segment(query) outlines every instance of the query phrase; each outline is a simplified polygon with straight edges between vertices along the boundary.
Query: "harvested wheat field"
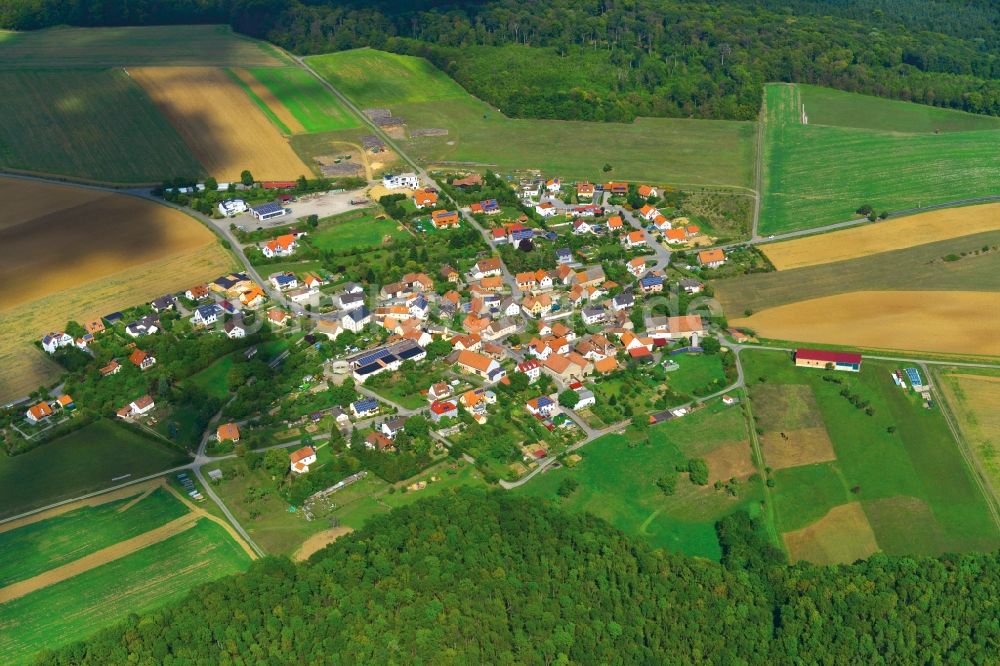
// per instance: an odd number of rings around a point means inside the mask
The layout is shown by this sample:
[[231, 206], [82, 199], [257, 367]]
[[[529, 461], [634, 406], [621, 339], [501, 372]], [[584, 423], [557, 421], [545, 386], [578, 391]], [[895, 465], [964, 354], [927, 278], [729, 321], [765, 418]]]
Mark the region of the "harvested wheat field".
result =
[[4, 214], [0, 218], [0, 231], [39, 219], [54, 213], [77, 207], [95, 200], [108, 196], [104, 191], [67, 187], [16, 178], [0, 177], [0, 200], [4, 200]]
[[295, 153], [276, 128], [234, 79], [221, 69], [201, 67], [154, 67], [130, 69], [131, 76], [140, 83], [163, 113], [171, 122], [208, 173], [220, 180], [238, 180], [241, 172], [248, 168], [257, 179], [294, 179], [302, 175], [311, 175], [312, 171]]
[[974, 374], [954, 369], [937, 374], [938, 384], [957, 418], [959, 427], [982, 468], [994, 493], [1000, 490], [1000, 375]]
[[275, 95], [254, 76], [250, 71], [243, 69], [232, 69], [233, 73], [243, 82], [292, 133], [298, 133], [306, 131], [302, 124]]
[[718, 480], [725, 482], [732, 478], [745, 479], [756, 471], [751, 457], [750, 446], [745, 440], [721, 445], [705, 455], [704, 458], [709, 468], [709, 483], [713, 483]]
[[803, 301], [764, 310], [750, 317], [729, 320], [732, 325], [750, 327], [760, 336], [767, 338], [867, 348], [977, 355], [1000, 355], [1000, 293], [952, 291], [858, 291]]
[[296, 561], [303, 561], [307, 559], [312, 555], [343, 536], [352, 532], [352, 528], [344, 526], [328, 529], [310, 536], [299, 548], [295, 553], [293, 559]]
[[779, 432], [770, 431], [761, 436], [762, 452], [767, 465], [775, 469], [780, 469], [836, 460], [836, 456], [826, 429], [823, 425]]
[[975, 206], [939, 210], [809, 237], [759, 246], [779, 271], [846, 260], [925, 244], [1000, 229], [1000, 202]]
[[879, 551], [879, 547], [872, 528], [860, 503], [854, 502], [834, 507], [823, 518], [804, 528], [782, 534], [791, 562], [806, 561], [821, 565], [848, 563], [865, 558]]

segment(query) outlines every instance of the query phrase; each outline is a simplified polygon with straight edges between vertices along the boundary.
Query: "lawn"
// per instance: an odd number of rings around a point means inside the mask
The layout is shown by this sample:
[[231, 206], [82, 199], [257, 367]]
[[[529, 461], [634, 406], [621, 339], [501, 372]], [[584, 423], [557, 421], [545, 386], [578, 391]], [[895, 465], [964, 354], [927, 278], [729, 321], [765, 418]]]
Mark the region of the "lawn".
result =
[[721, 358], [718, 354], [680, 354], [669, 358], [674, 361], [681, 367], [677, 370], [667, 374], [667, 382], [672, 389], [680, 393], [693, 394], [694, 391], [704, 389], [714, 382], [720, 382], [720, 389], [725, 381], [725, 374]]
[[[747, 308], [755, 312], [780, 305], [855, 291], [968, 291], [991, 292], [1000, 291], [1000, 252], [981, 253], [982, 248], [1000, 245], [1000, 231], [991, 231], [843, 261], [775, 272], [744, 275], [715, 282], [716, 295], [729, 317], [742, 316]], [[944, 257], [967, 255], [956, 261], [945, 261]]]
[[[181, 175], [200, 176], [204, 172], [179, 135], [160, 113], [139, 85], [121, 70], [88, 71], [3, 71], [0, 66], [0, 84], [5, 100], [0, 116], [0, 165], [9, 168], [102, 181], [129, 183], [155, 183]], [[0, 47], [0, 62], [5, 57]]]
[[28, 32], [8, 33], [0, 42], [0, 69], [17, 69], [94, 68], [151, 65], [167, 66], [278, 66], [287, 64], [289, 60], [271, 45], [236, 34], [228, 26], [178, 26], [73, 28], [60, 27]]
[[[387, 108], [406, 120], [408, 129], [447, 128], [448, 135], [407, 139], [405, 150], [423, 163], [464, 162], [488, 165], [502, 171], [533, 168], [568, 179], [609, 180], [645, 180], [662, 183], [748, 187], [752, 181], [753, 123], [659, 118], [643, 118], [629, 124], [511, 119], [466, 92], [461, 86], [423, 59], [363, 49], [308, 58], [307, 63], [361, 108]], [[607, 163], [613, 168], [609, 173], [602, 170]]]
[[58, 647], [86, 637], [98, 630], [124, 619], [130, 614], [147, 612], [182, 597], [196, 585], [247, 569], [249, 556], [220, 526], [203, 518], [188, 530], [128, 555], [0, 606], [0, 661], [7, 664], [24, 663], [39, 650]]
[[[859, 500], [881, 549], [890, 554], [937, 554], [948, 551], [993, 551], [1000, 543], [1000, 534], [939, 409], [924, 410], [918, 397], [895, 386], [889, 374], [901, 365], [866, 359], [860, 374], [795, 368], [786, 353], [755, 351], [742, 355], [754, 411], [759, 418], [772, 400], [775, 387], [805, 385], [811, 389], [837, 459], [781, 469], [774, 474], [775, 486], [772, 492], [778, 531], [787, 532], [811, 525], [834, 507]], [[795, 415], [793, 423], [766, 417], [758, 422], [766, 438], [772, 429], [812, 423]], [[870, 403], [874, 413], [869, 416], [840, 394], [844, 389]], [[823, 376], [832, 376], [841, 383], [825, 381]]]
[[[622, 435], [606, 435], [577, 451], [584, 458], [576, 467], [551, 470], [532, 480], [514, 492], [554, 500], [568, 511], [587, 511], [607, 520], [627, 533], [645, 538], [654, 546], [676, 552], [718, 560], [721, 554], [714, 527], [717, 519], [742, 508], [758, 516], [763, 495], [761, 483], [743, 480], [738, 486], [738, 497], [734, 498], [709, 486], [701, 487], [691, 485], [685, 473], [678, 476], [675, 496], [665, 496], [655, 483], [660, 477], [673, 474], [675, 465], [694, 457], [710, 459], [713, 453], [725, 449], [743, 457], [748, 465], [750, 450], [744, 419], [740, 408], [727, 408], [716, 402], [701, 411], [651, 428], [647, 440], [633, 441]], [[567, 498], [561, 500], [556, 491], [565, 478], [576, 478], [579, 488]]]
[[[949, 115], [942, 111], [920, 114], [904, 103], [868, 100], [861, 96], [843, 97], [844, 93], [818, 95], [832, 104], [830, 111], [824, 111], [822, 100], [814, 105], [819, 116], [816, 120], [808, 100], [819, 93], [792, 85], [772, 84], [766, 87], [767, 106], [764, 153], [765, 179], [759, 233], [766, 234], [809, 228], [856, 218], [855, 210], [865, 203], [880, 211], [891, 211], [994, 193], [1000, 170], [1000, 130], [996, 119], [973, 120], [966, 114]], [[879, 129], [864, 129], [813, 124], [823, 119], [829, 124], [839, 119], [839, 124], [865, 124]], [[945, 128], [970, 131], [945, 131], [939, 135], [926, 130], [940, 122]], [[805, 98], [809, 124], [801, 123], [800, 108]], [[899, 113], [898, 130], [893, 118]]]
[[302, 125], [307, 133], [335, 131], [360, 127], [361, 123], [345, 106], [310, 73], [297, 67], [281, 68], [257, 67], [249, 69], [253, 76], [271, 92], [292, 114]]
[[397, 222], [388, 218], [379, 220], [369, 214], [359, 214], [353, 211], [321, 220], [319, 228], [308, 235], [308, 242], [315, 247], [324, 251], [342, 252], [357, 249], [362, 249], [382, 246], [385, 237], [399, 238], [407, 235], [406, 231], [400, 228]]
[[188, 459], [185, 454], [128, 430], [109, 420], [102, 420], [16, 457], [0, 457], [0, 519], [114, 485], [113, 479], [125, 476], [134, 479], [187, 463]]
[[186, 381], [201, 390], [210, 397], [224, 399], [229, 396], [228, 375], [235, 361], [235, 354], [229, 354], [217, 360], [203, 370], [189, 377]]

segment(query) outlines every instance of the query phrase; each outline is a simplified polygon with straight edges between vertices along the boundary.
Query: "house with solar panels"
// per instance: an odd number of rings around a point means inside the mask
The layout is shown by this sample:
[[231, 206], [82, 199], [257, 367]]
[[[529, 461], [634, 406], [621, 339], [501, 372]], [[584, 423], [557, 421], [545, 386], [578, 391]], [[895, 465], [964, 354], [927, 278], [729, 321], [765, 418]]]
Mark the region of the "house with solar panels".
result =
[[387, 371], [392, 372], [398, 369], [407, 360], [418, 362], [426, 358], [426, 350], [414, 341], [409, 339], [365, 351], [347, 359], [349, 365], [353, 372], [353, 376], [356, 382], [364, 383], [368, 378]]
[[290, 210], [285, 208], [280, 202], [269, 202], [267, 203], [249, 207], [251, 213], [257, 220], [264, 221], [280, 217], [290, 213]]

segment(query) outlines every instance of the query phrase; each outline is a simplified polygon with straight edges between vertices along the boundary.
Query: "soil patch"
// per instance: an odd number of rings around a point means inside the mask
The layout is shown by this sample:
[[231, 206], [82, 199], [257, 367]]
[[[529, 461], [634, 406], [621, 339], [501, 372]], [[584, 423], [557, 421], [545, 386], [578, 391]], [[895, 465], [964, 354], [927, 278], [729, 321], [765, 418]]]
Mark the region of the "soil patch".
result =
[[761, 438], [763, 455], [768, 466], [779, 469], [836, 460], [836, 456], [829, 436], [825, 427], [820, 426], [791, 430], [766, 432]]
[[753, 464], [750, 448], [746, 441], [737, 441], [730, 443], [723, 444], [709, 452], [704, 457], [709, 469], [709, 483], [713, 483], [718, 480], [725, 482], [732, 478], [745, 479], [756, 471]]
[[731, 324], [738, 327], [747, 326], [766, 338], [881, 349], [979, 355], [1000, 355], [1000, 338], [997, 334], [996, 318], [983, 314], [1000, 312], [1000, 293], [955, 291], [860, 291], [818, 298], [767, 309], [747, 318], [731, 320]]
[[1000, 228], [1000, 203], [932, 211], [911, 216], [805, 238], [759, 246], [779, 271], [845, 260], [993, 230]]
[[879, 551], [879, 545], [876, 541], [875, 534], [860, 503], [853, 502], [832, 508], [822, 519], [802, 529], [784, 533], [782, 536], [792, 562], [807, 561], [821, 565], [844, 564], [865, 558]]
[[302, 561], [308, 559], [313, 553], [317, 552], [336, 540], [341, 537], [352, 532], [353, 528], [342, 526], [322, 531], [309, 537], [295, 553], [293, 559], [296, 561]]
[[303, 163], [277, 129], [236, 82], [221, 69], [201, 67], [130, 68], [130, 74], [146, 91], [175, 128], [209, 174], [224, 182], [238, 180], [242, 170], [248, 168], [257, 179], [288, 180], [313, 173], [310, 167]]

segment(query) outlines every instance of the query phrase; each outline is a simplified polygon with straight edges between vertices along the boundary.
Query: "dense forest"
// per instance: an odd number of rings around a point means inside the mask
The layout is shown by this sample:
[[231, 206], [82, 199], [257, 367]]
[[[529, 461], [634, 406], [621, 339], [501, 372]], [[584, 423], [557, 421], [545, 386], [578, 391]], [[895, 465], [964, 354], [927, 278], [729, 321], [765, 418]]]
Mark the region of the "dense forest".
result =
[[186, 0], [167, 3], [144, 0], [0, 0], [0, 27], [31, 29], [59, 24], [98, 25], [229, 22], [237, 30], [272, 41], [303, 55], [366, 46], [427, 57], [469, 90], [512, 116], [627, 121], [639, 115], [742, 119], [756, 117], [764, 81], [796, 81], [1000, 116], [1000, 6], [985, 0], [639, 0], [630, 2], [489, 0], [450, 4], [428, 0], [362, 2], [355, 0]]
[[88, 641], [39, 657], [44, 664], [176, 663], [498, 664], [649, 663], [785, 664], [790, 663], [996, 663], [1000, 658], [1000, 569], [997, 555], [948, 556], [936, 559], [879, 557], [842, 567], [787, 566], [744, 513], [729, 517], [717, 527], [724, 552], [722, 565], [656, 551], [589, 515], [566, 515], [555, 508], [501, 493], [466, 490], [425, 500], [383, 516], [298, 565], [281, 558], [255, 562], [249, 572], [196, 588], [185, 600], [100, 633]]

